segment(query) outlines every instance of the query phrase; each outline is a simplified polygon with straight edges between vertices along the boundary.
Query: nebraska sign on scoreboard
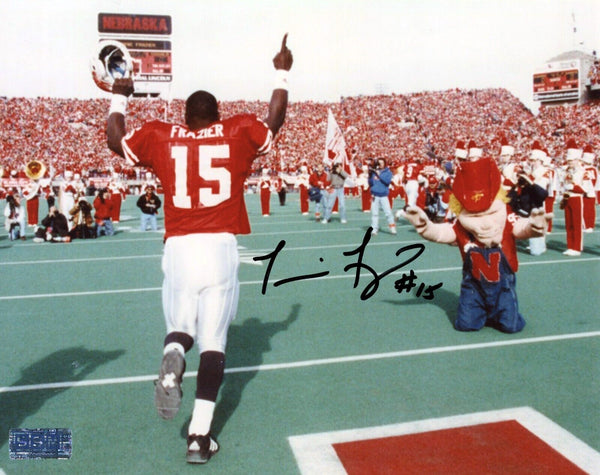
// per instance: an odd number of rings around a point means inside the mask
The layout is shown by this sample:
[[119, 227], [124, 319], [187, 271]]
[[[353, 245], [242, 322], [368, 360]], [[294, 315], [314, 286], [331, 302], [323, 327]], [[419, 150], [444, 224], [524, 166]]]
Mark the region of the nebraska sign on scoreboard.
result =
[[151, 93], [160, 91], [159, 83], [167, 83], [172, 81], [171, 45], [170, 36], [172, 32], [171, 17], [166, 15], [154, 15], [107, 13], [98, 13], [98, 30], [101, 39], [113, 39], [122, 42], [128, 49], [133, 60], [134, 69], [133, 76], [136, 83], [136, 91]]

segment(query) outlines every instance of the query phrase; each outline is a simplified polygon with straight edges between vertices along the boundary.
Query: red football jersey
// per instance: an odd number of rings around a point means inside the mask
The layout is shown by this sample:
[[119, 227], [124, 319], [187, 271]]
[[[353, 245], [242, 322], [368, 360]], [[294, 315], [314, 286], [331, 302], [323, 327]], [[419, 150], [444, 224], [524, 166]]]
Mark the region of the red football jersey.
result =
[[413, 180], [417, 180], [419, 175], [424, 167], [420, 164], [415, 162], [411, 162], [404, 165], [404, 180], [406, 181]]
[[252, 162], [256, 157], [269, 151], [272, 145], [273, 135], [267, 125], [253, 115], [237, 115], [196, 131], [190, 131], [186, 126], [157, 121], [149, 122], [125, 136], [122, 142], [125, 157], [131, 165], [150, 167], [159, 179], [164, 191], [165, 238], [196, 233], [211, 233], [226, 232], [236, 234], [249, 234], [250, 228], [243, 194], [245, 180], [250, 172]]

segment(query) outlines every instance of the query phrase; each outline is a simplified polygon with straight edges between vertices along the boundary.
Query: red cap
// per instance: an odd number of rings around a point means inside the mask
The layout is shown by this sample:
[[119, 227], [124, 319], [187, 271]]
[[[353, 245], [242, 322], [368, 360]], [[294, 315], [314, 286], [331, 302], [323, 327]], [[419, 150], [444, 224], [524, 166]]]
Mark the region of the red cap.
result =
[[515, 150], [513, 146], [509, 145], [508, 141], [506, 137], [507, 136], [502, 135], [500, 140], [501, 146], [501, 155], [504, 156], [510, 156], [514, 155]]
[[591, 145], [587, 144], [584, 148], [583, 151], [582, 160], [587, 164], [593, 164], [593, 163], [595, 156], [593, 149]]
[[543, 161], [547, 156], [547, 151], [543, 148], [538, 140], [535, 140], [532, 146], [531, 155], [530, 159], [535, 160], [541, 160]]
[[466, 159], [468, 155], [467, 149], [466, 149], [464, 141], [457, 141], [456, 147], [455, 150], [455, 156], [462, 159]]
[[569, 139], [567, 143], [567, 153], [566, 160], [569, 161], [575, 159], [581, 159], [583, 154], [583, 150], [579, 148], [575, 140], [573, 139]]
[[469, 157], [476, 158], [480, 158], [482, 155], [483, 150], [479, 147], [477, 145], [474, 140], [471, 140], [468, 145]]

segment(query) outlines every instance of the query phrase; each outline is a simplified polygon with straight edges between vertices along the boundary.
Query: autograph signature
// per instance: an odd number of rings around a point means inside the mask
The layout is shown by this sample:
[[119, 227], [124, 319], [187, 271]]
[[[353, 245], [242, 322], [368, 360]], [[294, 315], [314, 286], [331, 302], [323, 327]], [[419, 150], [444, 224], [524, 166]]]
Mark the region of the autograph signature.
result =
[[[361, 279], [361, 271], [366, 271], [371, 274], [372, 278], [364, 288], [360, 295], [361, 300], [367, 300], [376, 293], [383, 278], [416, 260], [425, 251], [425, 245], [421, 243], [407, 245], [397, 250], [395, 254], [397, 257], [408, 254], [408, 258], [396, 265], [380, 273], [364, 262], [364, 254], [371, 237], [373, 228], [369, 227], [364, 236], [362, 243], [355, 249], [343, 252], [343, 256], [351, 257], [357, 255], [357, 261], [344, 266], [344, 273], [355, 269], [355, 275], [353, 288], [357, 288]], [[277, 257], [286, 245], [286, 240], [281, 240], [273, 251], [265, 255], [253, 257], [253, 261], [268, 261], [261, 291], [265, 296], [271, 273]], [[417, 276], [411, 268], [408, 273], [403, 273], [400, 279], [395, 281], [394, 286], [398, 293], [406, 292], [410, 293], [417, 285]], [[297, 281], [322, 278], [328, 275], [330, 271], [323, 271], [314, 273], [294, 276], [275, 281], [272, 286], [276, 287]], [[442, 288], [442, 282], [432, 285], [427, 285], [421, 281], [416, 292], [417, 297], [421, 297], [427, 300], [433, 300], [435, 290]], [[323, 258], [319, 258], [320, 262], [323, 262]]]

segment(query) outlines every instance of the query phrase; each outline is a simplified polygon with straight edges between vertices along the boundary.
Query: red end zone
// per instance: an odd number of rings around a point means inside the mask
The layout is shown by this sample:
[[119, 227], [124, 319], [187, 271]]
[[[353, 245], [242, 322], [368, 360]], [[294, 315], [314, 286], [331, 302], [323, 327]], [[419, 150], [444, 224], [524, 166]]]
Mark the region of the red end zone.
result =
[[352, 475], [381, 474], [477, 473], [496, 474], [555, 473], [568, 474], [597, 473], [600, 466], [600, 454], [567, 431], [533, 409], [524, 407], [411, 422], [386, 426], [290, 437], [289, 441], [302, 474]]
[[584, 474], [584, 472], [558, 452], [515, 421], [505, 421], [408, 435], [334, 444], [333, 446], [348, 475], [364, 475], [390, 473], [420, 474], [429, 473], [479, 473], [494, 474], [541, 473]]

